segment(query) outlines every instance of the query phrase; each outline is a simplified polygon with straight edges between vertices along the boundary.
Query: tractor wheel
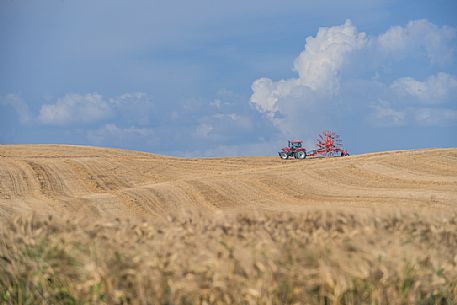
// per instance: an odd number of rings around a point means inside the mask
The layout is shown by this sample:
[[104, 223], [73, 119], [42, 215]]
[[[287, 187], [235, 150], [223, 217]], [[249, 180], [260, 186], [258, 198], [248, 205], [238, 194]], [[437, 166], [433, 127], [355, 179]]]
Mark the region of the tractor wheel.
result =
[[305, 159], [306, 155], [307, 154], [303, 151], [299, 151], [295, 153], [297, 154], [295, 155], [297, 159]]
[[282, 157], [280, 158], [284, 160], [288, 159], [289, 156], [288, 155], [286, 152], [281, 152], [280, 157]]

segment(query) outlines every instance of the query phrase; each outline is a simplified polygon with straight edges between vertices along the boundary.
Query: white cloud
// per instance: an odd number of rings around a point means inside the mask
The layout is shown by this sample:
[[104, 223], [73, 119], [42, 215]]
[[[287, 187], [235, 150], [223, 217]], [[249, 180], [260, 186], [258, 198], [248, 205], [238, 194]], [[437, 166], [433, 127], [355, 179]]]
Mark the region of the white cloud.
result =
[[252, 84], [252, 89], [253, 93], [250, 100], [260, 112], [269, 113], [285, 110], [281, 107], [281, 103], [287, 103], [289, 98], [302, 97], [302, 103], [312, 103], [311, 99], [306, 99], [306, 95], [313, 91], [326, 95], [333, 95], [337, 93], [339, 88], [339, 83], [338, 74], [344, 62], [347, 55], [353, 50], [362, 48], [366, 42], [366, 38], [364, 33], [357, 33], [356, 29], [348, 19], [343, 25], [328, 28], [324, 27], [320, 28], [316, 37], [307, 37], [304, 49], [294, 62], [294, 69], [298, 74], [298, 78], [278, 81], [275, 82], [268, 78], [264, 77], [257, 80]]
[[439, 73], [429, 77], [424, 81], [419, 81], [409, 77], [404, 77], [392, 82], [391, 89], [401, 97], [411, 97], [417, 100], [428, 103], [437, 103], [452, 99], [457, 99], [457, 79], [455, 76], [444, 73]]
[[[426, 104], [454, 102], [457, 95], [457, 77], [441, 72], [430, 76], [424, 80], [418, 80], [411, 77], [401, 77], [389, 85], [382, 82], [379, 72], [390, 71], [389, 60], [395, 57], [415, 57], [420, 61], [428, 60], [434, 64], [449, 63], [453, 58], [453, 51], [456, 39], [456, 29], [444, 26], [439, 27], [425, 20], [410, 21], [405, 27], [392, 27], [380, 36], [369, 37], [364, 33], [359, 33], [356, 28], [350, 21], [346, 21], [343, 25], [320, 29], [315, 37], [307, 37], [304, 49], [294, 62], [294, 69], [298, 74], [297, 78], [274, 81], [267, 77], [261, 77], [252, 83], [252, 93], [250, 101], [260, 113], [264, 114], [282, 133], [288, 136], [306, 136], [322, 127], [331, 128], [345, 121], [369, 117], [368, 125], [381, 126], [400, 126], [410, 123], [419, 123], [414, 117], [427, 116], [431, 118], [444, 117], [449, 121], [453, 116], [452, 112], [447, 112], [426, 110], [416, 111], [415, 107], [421, 107]], [[369, 103], [370, 100], [381, 100], [374, 105]], [[302, 132], [304, 124], [307, 131]]]
[[326, 27], [321, 27], [315, 37], [307, 37], [305, 47], [294, 63], [294, 69], [299, 75], [298, 81], [299, 85], [306, 86], [314, 90], [327, 90], [333, 93], [338, 89], [338, 74], [347, 54], [356, 49], [362, 48], [366, 43], [366, 37], [365, 33], [357, 33], [356, 27], [352, 25], [351, 20], [347, 20], [342, 26]]
[[457, 110], [445, 108], [415, 107], [410, 107], [402, 109], [394, 109], [391, 104], [385, 101], [381, 101], [372, 106], [373, 111], [369, 117], [371, 125], [375, 127], [385, 127], [400, 126], [412, 123], [416, 125], [429, 126], [449, 126], [457, 123]]
[[1, 97], [0, 95], [0, 104], [2, 104], [10, 106], [14, 108], [19, 118], [20, 123], [22, 124], [26, 124], [32, 121], [32, 116], [30, 113], [28, 106], [22, 99], [22, 98], [14, 94], [8, 94], [8, 95]]
[[111, 107], [115, 113], [129, 124], [133, 124], [143, 126], [150, 124], [152, 120], [152, 115], [154, 112], [156, 106], [153, 102], [152, 98], [147, 94], [143, 92], [130, 92], [114, 98], [111, 98], [109, 101]]
[[457, 112], [456, 110], [441, 108], [419, 108], [413, 110], [414, 116], [416, 122], [421, 125], [434, 126], [441, 126], [446, 125], [453, 124], [457, 123]]
[[378, 127], [397, 126], [404, 125], [406, 122], [406, 116], [405, 112], [393, 109], [389, 103], [385, 101], [378, 101], [380, 102], [372, 106], [373, 110], [370, 120], [371, 124]]
[[410, 57], [414, 50], [425, 50], [425, 53], [432, 64], [446, 64], [453, 60], [454, 49], [453, 44], [457, 34], [456, 29], [448, 26], [439, 27], [423, 19], [409, 22], [405, 27], [397, 26], [392, 27], [383, 34], [378, 37], [378, 42], [381, 49], [390, 54], [403, 54]]
[[131, 92], [112, 98], [106, 98], [101, 95], [96, 93], [82, 94], [68, 94], [53, 104], [46, 104], [41, 107], [38, 118], [41, 123], [52, 125], [61, 125], [90, 124], [106, 120], [108, 118], [116, 118], [121, 120], [125, 123], [143, 126], [150, 124], [154, 110], [154, 105], [150, 96], [142, 92]]
[[113, 112], [108, 102], [104, 100], [101, 95], [95, 93], [85, 94], [86, 95], [74, 94], [68, 94], [54, 104], [46, 104], [42, 106], [39, 115], [39, 119], [43, 124], [58, 125], [66, 125], [79, 123], [83, 123], [83, 124], [96, 122], [112, 116]]
[[[211, 102], [209, 104], [210, 106], [215, 108], [219, 110], [220, 109], [221, 109], [225, 106], [230, 106], [233, 104], [230, 102], [224, 101], [220, 98], [216, 98]], [[218, 95], [223, 95], [221, 96], [227, 97], [227, 96], [231, 99], [235, 98], [236, 99], [240, 98], [237, 96], [235, 96], [235, 94], [231, 92], [226, 90], [223, 90], [219, 92]]]
[[141, 142], [146, 145], [152, 145], [157, 143], [157, 137], [155, 133], [152, 129], [146, 128], [139, 128], [133, 127], [125, 128], [119, 127], [115, 124], [107, 124], [102, 127], [98, 129], [94, 130], [88, 131], [87, 136], [88, 140], [93, 144], [98, 145], [116, 145], [127, 146], [128, 144]]
[[[298, 78], [276, 81], [263, 77], [253, 82], [252, 87], [252, 94], [250, 101], [260, 113], [264, 113], [273, 124], [284, 134], [294, 137], [299, 137], [319, 131], [327, 120], [325, 111], [319, 111], [320, 108], [328, 108], [332, 101], [340, 93], [340, 73], [352, 52], [363, 48], [367, 41], [365, 33], [359, 33], [348, 19], [343, 25], [320, 29], [315, 37], [308, 37], [303, 51], [294, 61], [294, 69], [298, 74]], [[302, 127], [306, 121], [307, 128]]]
[[[281, 95], [281, 92], [284, 92], [284, 90], [280, 90], [284, 87], [284, 82], [277, 84], [273, 83], [271, 79], [263, 77], [254, 81], [251, 87], [253, 92], [250, 100], [256, 107], [260, 112], [275, 112], [278, 110], [277, 103]], [[289, 81], [294, 83], [294, 80]]]
[[254, 126], [249, 116], [241, 115], [237, 113], [215, 113], [215, 114], [202, 118], [195, 130], [194, 135], [199, 138], [210, 140], [229, 140], [241, 135], [244, 136], [252, 132]]
[[214, 115], [214, 118], [219, 119], [223, 119], [227, 118], [233, 121], [237, 121], [239, 122], [243, 119], [239, 114], [235, 113], [228, 113], [226, 114], [222, 113], [218, 113]]
[[197, 137], [205, 138], [209, 136], [210, 132], [214, 129], [213, 126], [207, 123], [202, 123], [198, 125], [196, 130], [195, 133]]

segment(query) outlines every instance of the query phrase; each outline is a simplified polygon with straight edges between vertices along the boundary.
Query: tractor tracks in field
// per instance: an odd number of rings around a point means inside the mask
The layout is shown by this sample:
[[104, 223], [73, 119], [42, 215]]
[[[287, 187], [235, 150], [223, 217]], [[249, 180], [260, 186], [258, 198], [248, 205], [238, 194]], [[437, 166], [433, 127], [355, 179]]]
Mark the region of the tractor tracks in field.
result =
[[66, 209], [88, 213], [118, 215], [162, 215], [179, 208], [203, 209], [209, 211], [224, 210], [263, 209], [274, 210], [328, 207], [351, 208], [394, 207], [415, 208], [432, 207], [436, 209], [457, 208], [457, 149], [440, 149], [386, 152], [339, 158], [318, 158], [302, 160], [282, 160], [277, 157], [246, 157], [190, 159], [158, 156], [119, 150], [87, 147], [59, 146], [12, 145], [0, 148], [0, 214], [11, 214], [11, 210], [34, 209], [40, 204], [51, 209]]

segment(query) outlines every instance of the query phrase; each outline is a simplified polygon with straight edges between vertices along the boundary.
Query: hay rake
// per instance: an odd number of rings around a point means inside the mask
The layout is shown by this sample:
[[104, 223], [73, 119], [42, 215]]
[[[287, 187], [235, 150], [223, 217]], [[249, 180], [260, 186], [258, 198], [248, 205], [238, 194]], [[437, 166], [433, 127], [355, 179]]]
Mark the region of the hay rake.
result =
[[279, 152], [279, 156], [283, 159], [287, 159], [292, 156], [298, 159], [303, 159], [307, 157], [305, 156], [318, 157], [349, 156], [348, 152], [342, 148], [342, 141], [339, 135], [332, 131], [326, 130], [318, 135], [317, 139], [315, 144], [317, 148], [313, 150], [307, 151], [302, 147], [302, 141], [297, 140], [289, 141], [289, 146], [282, 148], [281, 152]]

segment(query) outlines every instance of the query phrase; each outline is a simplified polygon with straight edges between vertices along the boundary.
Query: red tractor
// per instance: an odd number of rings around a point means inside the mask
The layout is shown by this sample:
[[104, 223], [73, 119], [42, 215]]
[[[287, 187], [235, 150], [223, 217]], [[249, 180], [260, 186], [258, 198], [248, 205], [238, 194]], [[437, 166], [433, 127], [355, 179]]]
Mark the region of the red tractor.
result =
[[289, 140], [288, 143], [288, 147], [286, 147], [282, 148], [281, 152], [279, 152], [279, 156], [283, 159], [287, 159], [292, 156], [297, 159], [305, 159], [306, 157], [306, 151], [302, 146], [303, 141], [297, 140]]
[[321, 133], [318, 137], [316, 141], [317, 149], [308, 151], [308, 153], [302, 146], [302, 141], [298, 140], [293, 140], [289, 141], [288, 147], [284, 147], [278, 155], [283, 159], [287, 159], [292, 156], [298, 159], [305, 159], [307, 155], [311, 157], [326, 156], [349, 156], [348, 152], [342, 148], [342, 143], [340, 137], [334, 132], [328, 130]]

